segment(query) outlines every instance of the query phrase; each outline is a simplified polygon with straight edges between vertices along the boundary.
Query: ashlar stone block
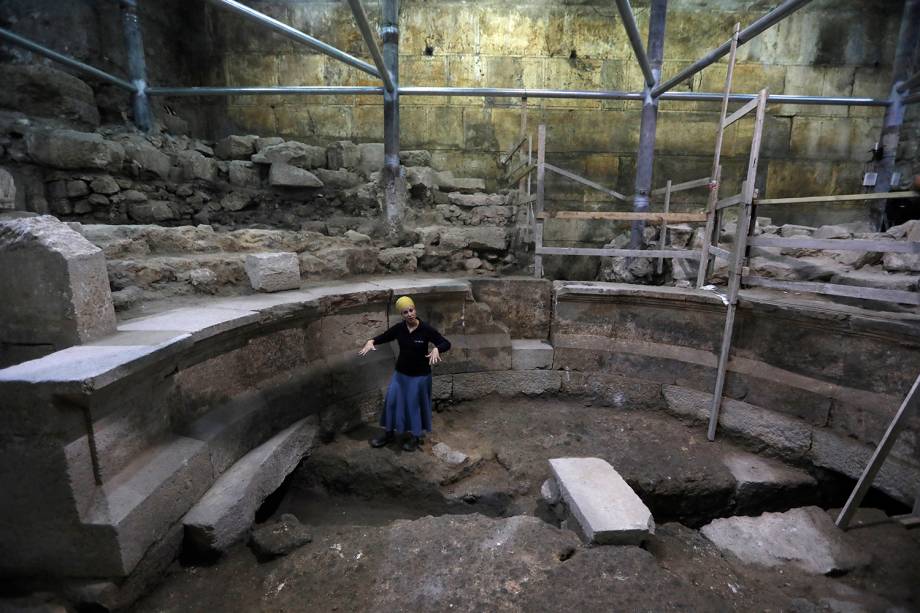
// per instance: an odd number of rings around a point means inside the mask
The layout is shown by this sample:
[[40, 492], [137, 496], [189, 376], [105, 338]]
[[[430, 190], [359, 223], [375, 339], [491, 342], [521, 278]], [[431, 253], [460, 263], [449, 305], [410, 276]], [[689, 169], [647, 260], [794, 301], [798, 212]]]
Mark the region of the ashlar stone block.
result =
[[264, 253], [247, 255], [245, 266], [246, 271], [253, 289], [266, 292], [272, 292], [300, 288], [300, 274], [299, 261], [296, 253], [290, 252]]

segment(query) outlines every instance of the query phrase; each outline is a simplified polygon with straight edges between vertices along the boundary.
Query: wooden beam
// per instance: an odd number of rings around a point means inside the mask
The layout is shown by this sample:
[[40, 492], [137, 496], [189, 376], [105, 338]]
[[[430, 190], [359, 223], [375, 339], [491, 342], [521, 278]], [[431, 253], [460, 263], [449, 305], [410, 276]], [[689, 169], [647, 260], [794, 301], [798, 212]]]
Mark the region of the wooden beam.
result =
[[518, 201], [516, 204], [520, 205], [524, 205], [529, 204], [536, 202], [537, 197], [535, 196], [537, 195], [530, 195]]
[[[664, 218], [669, 212], [672, 185], [671, 180], [668, 180], [666, 184], [666, 191], [664, 201], [664, 213], [659, 232], [659, 249], [664, 250], [666, 246], [667, 232], [667, 223]], [[659, 275], [663, 273], [663, 258], [659, 258], [657, 264], [656, 270]]]
[[920, 293], [901, 290], [893, 290], [817, 282], [786, 281], [754, 276], [746, 276], [743, 281], [747, 286], [763, 287], [788, 291], [820, 294], [907, 304], [920, 305]]
[[591, 188], [602, 192], [622, 201], [626, 201], [626, 197], [618, 192], [607, 188], [595, 182], [548, 163], [544, 163], [544, 167], [554, 173]]
[[896, 414], [892, 420], [837, 519], [835, 524], [842, 529], [846, 529], [888, 455], [896, 440], [898, 435], [906, 424], [909, 411], [914, 410], [920, 403], [920, 394], [918, 390], [920, 386], [920, 376], [918, 376]]
[[513, 156], [527, 141], [527, 136], [525, 135], [505, 154], [504, 158], [500, 163], [504, 166], [508, 164]]
[[524, 162], [506, 175], [506, 180], [509, 185], [512, 185], [536, 170], [536, 166]]
[[554, 211], [539, 214], [539, 219], [590, 219], [620, 221], [634, 221], [638, 220], [673, 223], [696, 222], [706, 222], [706, 213], [669, 213], [651, 212], [647, 213], [625, 212], [595, 211]]
[[712, 245], [711, 245], [708, 250], [710, 254], [720, 257], [727, 260], [730, 258], [731, 252], [725, 249]]
[[742, 187], [742, 192], [721, 200], [717, 201], [715, 206], [716, 210], [720, 210], [728, 207], [737, 205], [742, 203], [744, 196]]
[[889, 240], [845, 239], [824, 239], [765, 236], [761, 235], [751, 239], [750, 246], [810, 249], [853, 251], [861, 251], [885, 253], [899, 253], [920, 254], [920, 242]]
[[534, 270], [534, 274], [536, 278], [543, 278], [543, 273], [542, 256], [537, 252], [542, 248], [543, 232], [543, 223], [536, 218], [543, 213], [545, 201], [545, 170], [546, 128], [546, 124], [539, 124], [538, 129], [537, 158], [537, 189], [535, 207], [534, 232], [535, 247]]
[[760, 205], [797, 204], [839, 202], [888, 199], [916, 198], [920, 197], [920, 193], [913, 191], [903, 191], [899, 192], [890, 192], [824, 196], [799, 197], [791, 198], [761, 199], [755, 199], [755, 204]]
[[631, 249], [599, 248], [541, 247], [537, 247], [536, 252], [540, 255], [567, 255], [613, 257], [660, 257], [672, 259], [687, 259], [696, 260], [700, 255], [698, 251], [680, 250], [653, 250]]
[[723, 120], [722, 125], [723, 129], [728, 127], [735, 122], [739, 120], [756, 108], [758, 103], [758, 99], [754, 98], [730, 115], [730, 116]]
[[[672, 185], [670, 189], [671, 193], [702, 187], [708, 186], [710, 182], [710, 177], [705, 177], [703, 178], [689, 181]], [[652, 190], [651, 195], [662, 195], [666, 193], [667, 187], [668, 186]]]

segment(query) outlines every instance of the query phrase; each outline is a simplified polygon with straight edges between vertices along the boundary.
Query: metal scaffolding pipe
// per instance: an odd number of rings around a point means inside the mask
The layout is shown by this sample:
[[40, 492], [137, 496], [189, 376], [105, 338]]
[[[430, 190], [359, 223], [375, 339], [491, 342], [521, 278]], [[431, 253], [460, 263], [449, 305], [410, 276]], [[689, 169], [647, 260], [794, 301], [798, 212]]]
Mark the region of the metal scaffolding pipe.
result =
[[[643, 92], [568, 90], [506, 88], [476, 88], [407, 86], [398, 88], [401, 96], [431, 96], [504, 97], [523, 98], [629, 100], [644, 101]], [[768, 101], [775, 103], [813, 105], [850, 106], [873, 106], [884, 107], [889, 104], [889, 100], [860, 97], [829, 97], [780, 94], [768, 96]], [[722, 101], [722, 94], [713, 92], [668, 92], [660, 96], [660, 100], [718, 102]], [[733, 102], [747, 102], [756, 98], [757, 94], [733, 94], [728, 98]]]
[[233, 0], [208, 0], [213, 4], [241, 15], [254, 22], [267, 27], [295, 41], [308, 46], [320, 52], [343, 62], [378, 78], [383, 78], [375, 67], [336, 48], [273, 18]]
[[142, 131], [150, 131], [152, 120], [148, 97], [146, 92], [147, 86], [147, 74], [144, 50], [143, 39], [137, 12], [137, 0], [121, 0], [120, 4], [128, 64], [128, 72], [136, 88], [132, 96], [133, 112], [135, 125]]
[[384, 83], [385, 88], [389, 92], [393, 92], [395, 88], [395, 84], [389, 70], [386, 68], [382, 54], [372, 31], [366, 14], [360, 0], [347, 0], [350, 6], [359, 30], [363, 37], [371, 55]]
[[[407, 87], [399, 87], [400, 96], [445, 96], [531, 98], [560, 99], [595, 99], [640, 101], [644, 98], [642, 92], [560, 90], [499, 88]], [[263, 87], [147, 87], [147, 96], [218, 96], [241, 95], [381, 95], [385, 88], [378, 86], [267, 86]], [[832, 97], [785, 95], [770, 95], [768, 101], [775, 103], [812, 105], [885, 107], [889, 105], [889, 100], [859, 97]], [[690, 101], [713, 102], [721, 101], [722, 94], [705, 92], [670, 92], [662, 95], [659, 100], [670, 101]], [[756, 94], [732, 94], [729, 100], [733, 102], [747, 102], [756, 98]], [[916, 101], [905, 99], [905, 103]]]
[[[643, 93], [644, 98], [640, 126], [639, 142], [636, 157], [635, 190], [632, 209], [637, 213], [645, 213], [649, 209], [653, 170], [659, 100], [651, 95], [651, 91], [660, 77], [663, 55], [668, 0], [652, 0], [650, 9], [647, 52], [652, 71], [652, 81], [647, 84]], [[645, 224], [644, 219], [631, 222], [630, 249], [642, 249]]]
[[[809, 3], [812, 0], [788, 0], [770, 12], [758, 19], [740, 32], [738, 38], [738, 46], [744, 44], [770, 27]], [[716, 61], [728, 53], [732, 42], [729, 40], [667, 81], [659, 85], [652, 90], [652, 96], [657, 97]]]
[[649, 59], [643, 46], [641, 37], [630, 5], [628, 0], [615, 0], [619, 12], [625, 29], [634, 52], [643, 74], [647, 85], [653, 87], [656, 81]]
[[920, 70], [899, 84], [897, 88], [897, 93], [905, 93], [920, 84]]
[[405, 202], [405, 178], [402, 173], [399, 156], [400, 150], [400, 126], [399, 51], [399, 0], [382, 0], [381, 36], [383, 43], [383, 56], [386, 70], [393, 79], [395, 86], [392, 91], [384, 91], [383, 97], [384, 129], [384, 165], [381, 173], [384, 195], [384, 210], [388, 232], [392, 236], [396, 236], [400, 233], [403, 216], [403, 206]]
[[4, 28], [0, 28], [0, 39], [24, 48], [74, 69], [118, 86], [133, 93], [137, 91], [135, 85], [124, 79], [115, 76], [75, 59], [56, 52]]
[[150, 96], [176, 97], [181, 96], [220, 96], [243, 95], [379, 95], [384, 92], [384, 88], [379, 86], [271, 86], [267, 87], [149, 87], [146, 93]]

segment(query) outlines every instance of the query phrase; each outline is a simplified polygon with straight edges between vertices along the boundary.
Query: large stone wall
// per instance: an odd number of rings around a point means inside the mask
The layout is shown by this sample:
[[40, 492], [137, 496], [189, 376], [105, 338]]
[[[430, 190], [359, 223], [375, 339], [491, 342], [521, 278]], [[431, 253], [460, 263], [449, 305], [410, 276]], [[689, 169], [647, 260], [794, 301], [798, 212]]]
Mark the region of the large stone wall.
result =
[[[641, 91], [642, 77], [612, 2], [562, 3], [534, 0], [509, 6], [506, 2], [457, 3], [445, 1], [401, 3], [400, 84]], [[901, 10], [900, 2], [870, 0], [842, 5], [828, 1], [815, 2], [740, 49], [734, 91], [753, 92], [765, 86], [773, 93], [887, 97]], [[773, 197], [858, 191], [868, 151], [879, 138], [883, 108], [770, 105], [759, 183], [764, 194]], [[549, 160], [628, 194], [632, 193], [640, 111], [638, 103], [621, 101], [534, 100], [529, 101], [529, 126], [546, 122]], [[437, 165], [495, 179], [498, 153], [515, 142], [520, 126], [519, 101], [513, 99], [402, 97], [402, 139], [405, 147], [424, 147], [433, 151]], [[330, 58], [314, 54], [279, 37], [247, 37], [252, 26], [233, 14], [212, 13], [218, 63], [223, 66], [222, 83], [237, 85], [374, 84], [373, 79]], [[381, 140], [383, 107], [377, 97], [241, 97], [228, 100], [228, 116], [241, 130], [330, 139]], [[709, 175], [719, 104], [663, 102], [659, 120], [655, 185]], [[727, 39], [734, 23], [748, 24], [773, 6], [758, 2], [705, 2], [670, 2], [663, 74], [670, 75]], [[292, 2], [277, 0], [260, 4], [261, 9], [352, 54], [367, 55], [346, 5], [330, 1]], [[727, 133], [723, 175], [728, 191], [735, 188], [745, 162], [752, 127], [743, 124]], [[725, 64], [714, 65], [678, 87], [675, 91], [721, 91]], [[551, 180], [547, 189], [551, 199], [595, 205], [594, 197], [560, 180]], [[836, 207], [835, 222], [863, 217], [863, 207]], [[802, 209], [770, 211], [782, 223], [803, 213]], [[648, 4], [634, 6], [640, 29], [646, 28]], [[693, 203], [705, 201], [705, 190], [688, 196]], [[376, 21], [378, 9], [372, 2], [367, 9]]]

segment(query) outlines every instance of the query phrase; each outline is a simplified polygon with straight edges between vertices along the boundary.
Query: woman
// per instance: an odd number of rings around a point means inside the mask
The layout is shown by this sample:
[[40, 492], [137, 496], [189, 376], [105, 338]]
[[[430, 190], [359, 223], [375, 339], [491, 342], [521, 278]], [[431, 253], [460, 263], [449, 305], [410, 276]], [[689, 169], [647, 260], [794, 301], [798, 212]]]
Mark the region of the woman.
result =
[[[375, 345], [397, 340], [399, 347], [399, 353], [394, 374], [389, 385], [380, 424], [385, 430], [384, 434], [370, 441], [371, 447], [382, 447], [395, 439], [396, 433], [410, 432], [411, 436], [403, 445], [403, 450], [410, 451], [417, 449], [422, 432], [431, 432], [431, 396], [432, 384], [431, 367], [441, 361], [440, 354], [448, 351], [451, 345], [436, 329], [418, 319], [414, 302], [409, 296], [401, 296], [395, 304], [403, 319], [382, 334], [366, 342], [358, 356], [363, 356], [376, 349]], [[428, 352], [429, 342], [435, 347]]]

